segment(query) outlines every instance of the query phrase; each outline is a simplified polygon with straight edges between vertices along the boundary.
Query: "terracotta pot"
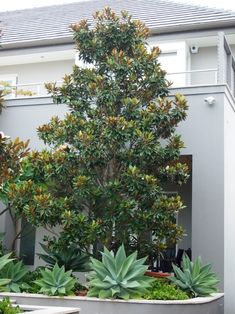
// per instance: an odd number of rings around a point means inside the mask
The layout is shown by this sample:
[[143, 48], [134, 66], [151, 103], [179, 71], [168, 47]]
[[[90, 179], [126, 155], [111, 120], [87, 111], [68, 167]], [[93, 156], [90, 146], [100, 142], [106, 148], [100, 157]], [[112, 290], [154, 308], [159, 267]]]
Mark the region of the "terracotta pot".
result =
[[152, 277], [159, 278], [167, 278], [173, 275], [169, 274], [171, 273], [157, 272], [151, 271], [147, 271], [146, 270], [145, 275]]
[[76, 293], [76, 296], [86, 296], [88, 292], [87, 290], [79, 290], [81, 291], [76, 291], [75, 295]]

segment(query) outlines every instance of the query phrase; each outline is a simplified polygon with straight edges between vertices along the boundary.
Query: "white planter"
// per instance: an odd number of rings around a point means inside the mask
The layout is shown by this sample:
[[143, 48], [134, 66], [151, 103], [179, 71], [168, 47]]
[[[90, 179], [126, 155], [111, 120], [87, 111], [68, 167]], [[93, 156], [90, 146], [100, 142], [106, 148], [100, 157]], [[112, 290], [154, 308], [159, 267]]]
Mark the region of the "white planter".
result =
[[72, 308], [62, 307], [52, 307], [44, 306], [26, 305], [20, 305], [20, 309], [28, 313], [33, 314], [79, 314], [81, 309], [73, 307]]
[[44, 306], [69, 307], [81, 308], [81, 314], [223, 314], [223, 294], [219, 293], [209, 297], [198, 298], [180, 301], [167, 301], [145, 300], [131, 300], [127, 301], [121, 300], [113, 300], [93, 298], [72, 296], [68, 297], [50, 297], [38, 294], [16, 293], [0, 293], [0, 297], [7, 296], [16, 301], [17, 304], [37, 305]]

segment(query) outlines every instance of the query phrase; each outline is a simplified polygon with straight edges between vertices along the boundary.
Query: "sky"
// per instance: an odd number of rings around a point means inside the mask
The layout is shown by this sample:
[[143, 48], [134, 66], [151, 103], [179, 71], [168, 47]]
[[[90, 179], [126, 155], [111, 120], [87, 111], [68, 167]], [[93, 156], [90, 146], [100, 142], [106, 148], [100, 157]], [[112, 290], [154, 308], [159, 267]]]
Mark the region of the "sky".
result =
[[[10, 0], [4, 1], [6, 0], [0, 0], [1, 2], [0, 7], [0, 11], [15, 10], [29, 8], [44, 6], [48, 5], [61, 4], [69, 3], [74, 2], [85, 1], [83, 0]], [[177, 2], [189, 3], [199, 5], [214, 7], [222, 9], [234, 10], [235, 12], [235, 1], [233, 0], [222, 0], [224, 1], [218, 0], [173, 0]], [[85, 0], [88, 1], [93, 1], [91, 0]]]

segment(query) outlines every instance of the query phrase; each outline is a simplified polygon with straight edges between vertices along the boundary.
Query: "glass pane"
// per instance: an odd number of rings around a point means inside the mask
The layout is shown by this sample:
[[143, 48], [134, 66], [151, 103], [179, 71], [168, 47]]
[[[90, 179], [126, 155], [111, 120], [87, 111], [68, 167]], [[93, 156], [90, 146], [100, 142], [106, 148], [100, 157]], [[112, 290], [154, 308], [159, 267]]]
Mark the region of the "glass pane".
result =
[[20, 257], [26, 266], [27, 265], [34, 265], [35, 244], [36, 232], [35, 228], [28, 223], [25, 219], [22, 219], [22, 227], [23, 229], [20, 244]]

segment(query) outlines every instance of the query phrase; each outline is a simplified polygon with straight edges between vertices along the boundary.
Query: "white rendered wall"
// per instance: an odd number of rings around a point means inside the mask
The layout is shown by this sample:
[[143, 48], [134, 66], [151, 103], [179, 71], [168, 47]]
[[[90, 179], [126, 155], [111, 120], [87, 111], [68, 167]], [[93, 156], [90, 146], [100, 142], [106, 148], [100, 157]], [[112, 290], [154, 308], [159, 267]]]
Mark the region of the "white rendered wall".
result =
[[[226, 87], [222, 85], [223, 86], [199, 87], [180, 89], [173, 89], [171, 93], [181, 92], [185, 94], [189, 104], [188, 118], [180, 125], [178, 130], [181, 135], [187, 147], [181, 151], [183, 155], [193, 155], [192, 165], [192, 184], [193, 188], [192, 197], [192, 252], [194, 257], [201, 255], [204, 262], [212, 262], [221, 279], [221, 287], [223, 287], [224, 267], [224, 156], [224, 105], [225, 107], [224, 98]], [[7, 102], [9, 106], [0, 117], [0, 128], [7, 134], [13, 137], [19, 136], [24, 139], [31, 138], [32, 140], [31, 147], [36, 147], [40, 148], [44, 145], [37, 139], [35, 128], [39, 125], [48, 121], [52, 115], [58, 114], [62, 117], [66, 111], [66, 107], [62, 105], [54, 105], [49, 98], [29, 98], [31, 99], [13, 100]], [[216, 103], [212, 106], [207, 105], [203, 99], [209, 96], [214, 96]], [[40, 237], [39, 233], [36, 237]]]
[[27, 64], [7, 66], [0, 66], [0, 76], [4, 75], [13, 74], [17, 74], [18, 78], [18, 84], [22, 84], [53, 81], [57, 80], [61, 80], [64, 75], [72, 72], [72, 67], [75, 62], [73, 58], [72, 60], [65, 60], [50, 62], [31, 63]]
[[[48, 122], [52, 116], [58, 115], [60, 118], [64, 115], [67, 109], [64, 105], [60, 105], [52, 104], [52, 100], [49, 98], [26, 98], [28, 99], [19, 100], [15, 99], [15, 100], [8, 101], [8, 106], [7, 110], [3, 110], [2, 114], [0, 116], [0, 130], [12, 138], [20, 137], [23, 141], [24, 140], [30, 139], [30, 147], [33, 149], [40, 149], [44, 147], [43, 142], [38, 138], [37, 131], [37, 127]], [[18, 105], [23, 103], [24, 106]]]
[[[211, 87], [201, 87], [187, 88], [180, 90], [186, 96], [189, 106], [188, 116], [184, 122], [180, 124], [178, 130], [185, 142], [186, 148], [182, 150], [182, 154], [192, 154], [192, 240], [192, 253], [194, 258], [200, 255], [205, 263], [209, 262], [213, 264], [213, 269], [218, 273], [221, 280], [221, 288], [223, 288], [224, 267], [224, 163], [224, 156], [223, 152], [224, 146], [224, 122], [223, 118], [224, 98], [224, 86], [213, 86]], [[216, 102], [214, 106], [210, 106], [203, 100], [209, 96], [213, 96]], [[179, 90], [172, 90], [173, 94]]]
[[230, 48], [234, 57], [235, 57], [235, 45], [230, 45]]
[[[190, 70], [197, 70], [216, 69], [217, 67], [217, 62], [218, 64], [217, 55], [217, 47], [213, 46], [215, 47], [199, 47], [198, 52], [196, 53], [192, 53], [190, 54], [191, 62], [191, 66]], [[199, 73], [195, 73], [191, 74], [191, 84], [195, 85], [198, 84], [215, 84], [216, 82], [216, 73], [214, 72], [203, 72]]]
[[224, 136], [225, 147], [224, 148], [224, 162], [225, 166], [224, 183], [224, 237], [225, 237], [224, 241], [225, 245], [224, 252], [224, 266], [225, 270], [224, 277], [224, 282], [225, 298], [230, 302], [225, 302], [225, 314], [234, 314], [235, 309], [234, 286], [235, 274], [234, 276], [235, 258], [235, 190], [235, 147], [234, 143], [235, 133], [235, 108], [231, 106], [233, 100], [229, 97], [225, 97], [224, 116], [225, 131]]

